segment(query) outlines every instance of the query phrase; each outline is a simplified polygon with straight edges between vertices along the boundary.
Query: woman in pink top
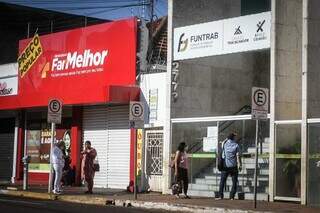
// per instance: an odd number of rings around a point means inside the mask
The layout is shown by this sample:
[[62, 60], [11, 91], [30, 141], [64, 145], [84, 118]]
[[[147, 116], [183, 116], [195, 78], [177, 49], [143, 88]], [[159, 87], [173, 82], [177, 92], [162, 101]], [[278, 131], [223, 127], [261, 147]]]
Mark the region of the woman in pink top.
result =
[[175, 163], [175, 176], [176, 180], [179, 185], [180, 190], [176, 196], [179, 198], [179, 193], [183, 192], [182, 191], [182, 185], [183, 183], [184, 194], [185, 198], [189, 199], [191, 198], [187, 195], [188, 187], [188, 182], [189, 184], [188, 177], [188, 160], [186, 150], [186, 146], [185, 142], [181, 142], [178, 147], [177, 151], [176, 152], [174, 163]]

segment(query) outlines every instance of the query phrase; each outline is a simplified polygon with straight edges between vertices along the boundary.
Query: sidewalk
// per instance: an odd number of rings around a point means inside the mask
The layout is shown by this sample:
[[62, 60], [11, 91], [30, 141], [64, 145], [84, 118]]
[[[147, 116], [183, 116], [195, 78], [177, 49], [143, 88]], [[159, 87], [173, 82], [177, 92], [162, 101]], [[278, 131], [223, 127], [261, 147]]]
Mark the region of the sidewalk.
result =
[[22, 191], [20, 186], [15, 186], [16, 189], [5, 186], [0, 186], [0, 194], [3, 194], [15, 196], [20, 196], [39, 199], [56, 200], [86, 204], [105, 205], [112, 205], [130, 207], [135, 207], [153, 209], [158, 209], [171, 211], [208, 213], [211, 212], [256, 212], [269, 212], [312, 213], [316, 213], [320, 212], [320, 208], [312, 208], [293, 203], [279, 202], [269, 202], [259, 201], [257, 204], [257, 209], [253, 209], [253, 201], [241, 200], [222, 200], [216, 201], [212, 198], [194, 197], [191, 199], [178, 199], [170, 195], [163, 195], [159, 193], [150, 193], [138, 194], [138, 200], [135, 201], [133, 195], [122, 190], [104, 189], [94, 189], [95, 194], [91, 195], [84, 195], [85, 188], [81, 187], [68, 187], [64, 188], [64, 194], [60, 195], [52, 195], [47, 193], [47, 187], [43, 186], [30, 186], [29, 191]]

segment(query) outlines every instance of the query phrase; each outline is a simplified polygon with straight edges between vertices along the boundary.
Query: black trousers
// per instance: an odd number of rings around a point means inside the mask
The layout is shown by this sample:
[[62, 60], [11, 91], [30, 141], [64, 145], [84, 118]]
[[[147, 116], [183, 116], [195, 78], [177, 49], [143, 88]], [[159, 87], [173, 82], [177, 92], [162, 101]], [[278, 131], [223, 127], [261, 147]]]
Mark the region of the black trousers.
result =
[[222, 199], [224, 196], [224, 189], [227, 178], [230, 175], [232, 178], [232, 188], [230, 194], [230, 199], [233, 199], [235, 195], [237, 190], [238, 178], [238, 171], [237, 167], [232, 167], [234, 168], [227, 168], [226, 171], [222, 171], [221, 174], [219, 190], [219, 194]]
[[184, 168], [180, 168], [179, 166], [178, 170], [177, 183], [179, 184], [181, 192], [180, 193], [182, 192], [182, 188], [183, 188], [185, 196], [186, 195], [187, 195], [189, 181], [188, 178], [188, 170]]

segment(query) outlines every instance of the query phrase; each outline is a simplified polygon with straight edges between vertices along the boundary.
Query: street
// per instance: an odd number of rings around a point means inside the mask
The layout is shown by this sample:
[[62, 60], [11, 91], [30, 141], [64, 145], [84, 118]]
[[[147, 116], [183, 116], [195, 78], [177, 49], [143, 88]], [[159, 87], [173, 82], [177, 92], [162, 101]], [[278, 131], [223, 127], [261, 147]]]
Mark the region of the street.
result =
[[8, 196], [0, 195], [0, 208], [2, 213], [51, 213], [55, 212], [64, 213], [74, 213], [72, 212], [81, 213], [93, 212], [98, 213], [129, 213], [149, 213], [153, 212], [160, 213], [164, 211], [146, 210], [134, 208], [125, 208], [109, 206], [105, 206], [85, 205], [81, 204], [69, 203], [58, 201], [52, 201], [31, 199], [14, 197]]

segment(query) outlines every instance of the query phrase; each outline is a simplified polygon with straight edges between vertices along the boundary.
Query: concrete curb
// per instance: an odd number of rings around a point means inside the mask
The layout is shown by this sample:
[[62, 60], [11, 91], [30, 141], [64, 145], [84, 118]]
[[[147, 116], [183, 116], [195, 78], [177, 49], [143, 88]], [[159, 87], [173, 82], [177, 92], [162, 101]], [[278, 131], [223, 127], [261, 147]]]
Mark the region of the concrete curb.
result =
[[171, 211], [183, 212], [204, 213], [213, 213], [211, 212], [220, 213], [257, 213], [259, 212], [268, 213], [270, 212], [262, 211], [243, 210], [235, 209], [231, 209], [212, 207], [206, 207], [194, 205], [182, 204], [169, 203], [161, 202], [139, 201], [134, 200], [112, 199], [101, 196], [91, 196], [88, 200], [88, 196], [80, 195], [54, 195], [46, 193], [23, 191], [0, 190], [0, 194], [14, 196], [32, 198], [46, 200], [57, 200], [67, 202], [86, 204], [95, 205], [100, 205], [104, 206], [109, 205], [120, 207], [134, 207], [138, 208], [151, 209]]
[[0, 190], [0, 194], [14, 196], [30, 198], [40, 199], [45, 200], [56, 200], [58, 196], [45, 193], [32, 192], [28, 191], [9, 190]]

